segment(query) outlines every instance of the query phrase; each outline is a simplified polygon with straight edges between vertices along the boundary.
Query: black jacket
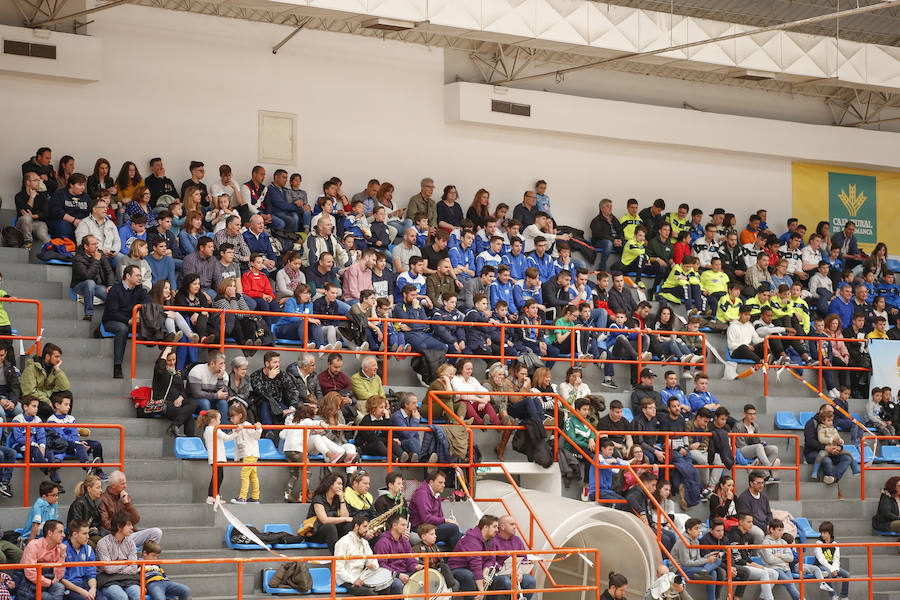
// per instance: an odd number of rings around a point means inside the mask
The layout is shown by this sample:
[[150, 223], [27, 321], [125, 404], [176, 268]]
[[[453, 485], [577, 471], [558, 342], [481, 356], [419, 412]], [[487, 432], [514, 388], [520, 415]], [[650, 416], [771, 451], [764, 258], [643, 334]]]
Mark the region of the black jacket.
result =
[[109, 290], [105, 304], [105, 308], [102, 319], [103, 323], [118, 321], [127, 324], [132, 315], [132, 310], [134, 306], [149, 302], [151, 298], [141, 284], [129, 290], [122, 284], [116, 284]]
[[[49, 204], [50, 194], [47, 192], [37, 192], [30, 212], [40, 220], [45, 222], [49, 220]], [[21, 215], [27, 206], [29, 196], [24, 190], [15, 195], [16, 214]]]
[[665, 221], [665, 214], [662, 212], [655, 216], [652, 215], [651, 207], [647, 207], [640, 211], [638, 216], [642, 220], [642, 224], [646, 227], [648, 231], [646, 237], [649, 240], [656, 236], [660, 227]]
[[596, 246], [598, 241], [607, 239], [611, 240], [620, 239], [624, 237], [621, 225], [616, 217], [611, 214], [608, 222], [601, 213], [596, 216], [590, 223], [590, 227], [592, 238], [592, 243]]
[[714, 458], [717, 453], [720, 457], [723, 465], [730, 470], [734, 464], [734, 456], [732, 451], [728, 434], [728, 430], [721, 428], [713, 428], [712, 435], [707, 451], [709, 464], [714, 464]]
[[542, 284], [542, 293], [543, 303], [548, 309], [552, 308], [556, 308], [556, 318], [564, 316], [564, 307], [570, 303], [569, 288], [561, 288], [555, 276]]
[[815, 416], [807, 421], [804, 427], [804, 446], [803, 450], [804, 454], [814, 452], [818, 452], [825, 449], [825, 445], [819, 442], [817, 432], [817, 427], [819, 422], [816, 416]]
[[722, 244], [719, 249], [719, 254], [722, 260], [722, 264], [723, 270], [728, 274], [730, 278], [734, 279], [734, 271], [738, 270], [742, 271], [746, 271], [746, 264], [745, 260], [746, 250], [738, 243], [733, 249], [729, 249], [726, 244]]
[[666, 407], [662, 400], [660, 392], [656, 391], [650, 386], [640, 384], [635, 386], [631, 396], [631, 406], [635, 419], [641, 412], [641, 400], [646, 397], [654, 398], [657, 408], [657, 412], [666, 410]]
[[184, 386], [184, 376], [177, 370], [173, 373], [168, 372], [165, 359], [158, 358], [154, 366], [154, 370], [152, 382], [152, 398], [157, 399], [165, 397], [167, 407], [173, 406], [178, 397], [187, 398]]
[[20, 375], [18, 368], [11, 362], [11, 357], [8, 356], [8, 360], [1, 364], [0, 367], [4, 372], [6, 381], [6, 386], [8, 387], [7, 398], [14, 403], [18, 403], [21, 398], [21, 390], [19, 381]]
[[620, 292], [614, 288], [610, 288], [608, 292], [608, 302], [609, 308], [614, 312], [620, 309], [624, 310], [626, 316], [630, 319], [637, 308], [637, 302], [629, 290], [625, 288]]
[[896, 499], [889, 494], [882, 492], [876, 513], [872, 518], [872, 527], [877, 530], [890, 530], [892, 521], [900, 520], [900, 508]]
[[70, 287], [73, 288], [80, 283], [87, 280], [91, 280], [99, 285], [108, 286], [115, 284], [115, 277], [114, 272], [106, 256], [102, 255], [99, 260], [87, 254], [84, 250], [84, 246], [79, 246], [77, 249], [72, 261], [72, 275]]

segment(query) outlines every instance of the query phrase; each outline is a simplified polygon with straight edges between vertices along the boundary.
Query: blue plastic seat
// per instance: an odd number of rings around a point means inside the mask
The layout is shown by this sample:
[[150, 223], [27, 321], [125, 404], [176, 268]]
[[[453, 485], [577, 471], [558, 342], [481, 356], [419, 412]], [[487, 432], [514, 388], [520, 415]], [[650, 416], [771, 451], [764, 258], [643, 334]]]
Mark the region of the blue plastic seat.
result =
[[[813, 529], [808, 519], [804, 517], [801, 517], [793, 519], [799, 531], [803, 531], [808, 539], [817, 539], [821, 536], [817, 530]], [[809, 558], [815, 558], [813, 557], [806, 557]]]
[[259, 441], [260, 461], [282, 461], [286, 458], [284, 454], [277, 449], [273, 441], [268, 438], [261, 438]]
[[[261, 548], [256, 544], [236, 544], [231, 542], [231, 536], [234, 526], [229, 524], [226, 529], [225, 536], [226, 547], [237, 550], [260, 550]], [[246, 523], [247, 527], [251, 527], [253, 524]], [[271, 549], [271, 545], [267, 544], [266, 547]]]
[[[315, 567], [309, 569], [312, 580], [312, 587], [311, 592], [315, 594], [331, 594], [331, 585], [332, 577], [329, 567]], [[336, 593], [346, 593], [347, 589], [336, 584], [335, 589]]]
[[263, 574], [262, 583], [263, 591], [268, 594], [279, 595], [299, 595], [298, 591], [292, 588], [278, 588], [272, 587], [270, 583], [276, 571], [275, 569], [264, 569]]
[[[860, 458], [859, 447], [852, 445], [844, 445], [844, 450], [850, 454], [856, 463], [860, 463]], [[872, 462], [874, 455], [872, 448], [865, 446], [864, 451], [865, 460], [868, 464], [868, 462]]]
[[808, 421], [814, 417], [815, 412], [809, 411], [802, 411], [798, 413], [798, 419], [801, 425], [802, 425], [801, 429], [805, 426]]
[[278, 338], [276, 332], [276, 325], [272, 324], [270, 327], [271, 333], [275, 336], [275, 340], [276, 344], [298, 346], [302, 344], [302, 340], [295, 340], [284, 338]]
[[900, 463], [900, 446], [881, 446], [881, 454], [880, 461], [883, 462]]
[[881, 530], [875, 529], [874, 532], [880, 536], [895, 537], [900, 536], [900, 533], [891, 531], [889, 530]]
[[70, 296], [73, 301], [77, 301], [78, 297], [78, 296], [73, 289], [70, 288], [69, 290]]
[[225, 441], [224, 445], [226, 452], [226, 458], [229, 460], [235, 460], [234, 442], [233, 440]]
[[757, 364], [753, 360], [747, 359], [741, 359], [735, 358], [730, 355], [730, 351], [726, 344], [725, 351], [725, 357], [726, 361], [728, 361], [743, 364]]
[[44, 264], [64, 266], [72, 267], [72, 261], [66, 261], [55, 259], [43, 260], [39, 258]]
[[631, 408], [627, 407], [623, 407], [622, 411], [623, 418], [629, 422], [633, 422], [634, 416]]
[[208, 460], [208, 452], [201, 438], [195, 437], [179, 437], [175, 439], [174, 448], [174, 452], [177, 458], [184, 460]]
[[775, 428], [783, 430], [803, 430], [803, 425], [798, 420], [793, 412], [785, 411], [777, 411], [775, 418]]
[[99, 328], [99, 332], [102, 338], [110, 338], [114, 337], [114, 334], [107, 331], [104, 326], [102, 322], [101, 321]]
[[888, 267], [892, 272], [896, 272], [900, 271], [900, 260], [888, 258], [886, 261]]
[[388, 457], [384, 456], [370, 455], [362, 454], [360, 458], [362, 462], [386, 462]]
[[[289, 524], [283, 523], [279, 524], [266, 524], [263, 529], [263, 533], [286, 533], [294, 535], [295, 533]], [[273, 549], [306, 549], [308, 546], [304, 541], [299, 543], [285, 544], [273, 544]]]

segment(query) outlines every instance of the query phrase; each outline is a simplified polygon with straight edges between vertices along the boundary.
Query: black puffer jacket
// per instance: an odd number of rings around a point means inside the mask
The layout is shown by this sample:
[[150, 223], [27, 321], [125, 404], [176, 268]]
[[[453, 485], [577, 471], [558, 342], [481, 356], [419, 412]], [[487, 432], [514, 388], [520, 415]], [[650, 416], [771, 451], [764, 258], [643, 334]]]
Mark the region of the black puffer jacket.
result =
[[115, 283], [115, 279], [114, 272], [107, 258], [103, 255], [99, 260], [85, 253], [83, 246], [79, 246], [72, 260], [72, 275], [70, 287], [73, 288], [83, 281], [91, 280], [99, 285], [110, 286]]

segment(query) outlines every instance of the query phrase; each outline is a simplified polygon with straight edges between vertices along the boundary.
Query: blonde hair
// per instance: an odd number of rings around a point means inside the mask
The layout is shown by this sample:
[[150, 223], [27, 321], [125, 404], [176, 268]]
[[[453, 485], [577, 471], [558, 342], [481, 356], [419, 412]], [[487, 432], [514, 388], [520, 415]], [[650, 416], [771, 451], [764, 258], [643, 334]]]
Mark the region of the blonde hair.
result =
[[102, 480], [97, 476], [92, 474], [87, 476], [86, 476], [84, 480], [78, 483], [75, 488], [75, 494], [76, 498], [84, 496], [89, 488], [93, 487], [94, 484]]

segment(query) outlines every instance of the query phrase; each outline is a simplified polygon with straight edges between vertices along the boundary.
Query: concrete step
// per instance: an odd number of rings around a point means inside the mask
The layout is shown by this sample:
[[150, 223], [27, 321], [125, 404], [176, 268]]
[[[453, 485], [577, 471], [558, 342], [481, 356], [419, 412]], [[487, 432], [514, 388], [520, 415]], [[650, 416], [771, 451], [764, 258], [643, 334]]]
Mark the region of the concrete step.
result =
[[[236, 589], [237, 567], [233, 565], [234, 569], [232, 577], [225, 574], [191, 574], [179, 576], [178, 581], [192, 589], [192, 597], [223, 596], [235, 598]], [[261, 569], [265, 567], [274, 568], [277, 562], [273, 562], [272, 566], [266, 565], [256, 566], [246, 565], [243, 577], [243, 589], [257, 591], [261, 589]], [[193, 595], [195, 590], [198, 595]]]
[[4, 263], [12, 263], [27, 264], [29, 260], [29, 255], [30, 251], [27, 249], [21, 248], [13, 248], [3, 246], [5, 247], [0, 247], [0, 262]]
[[20, 298], [31, 298], [43, 300], [45, 298], [60, 298], [63, 291], [61, 284], [57, 282], [43, 281], [33, 279], [8, 281], [4, 272], [4, 277], [3, 284], [10, 294]]

